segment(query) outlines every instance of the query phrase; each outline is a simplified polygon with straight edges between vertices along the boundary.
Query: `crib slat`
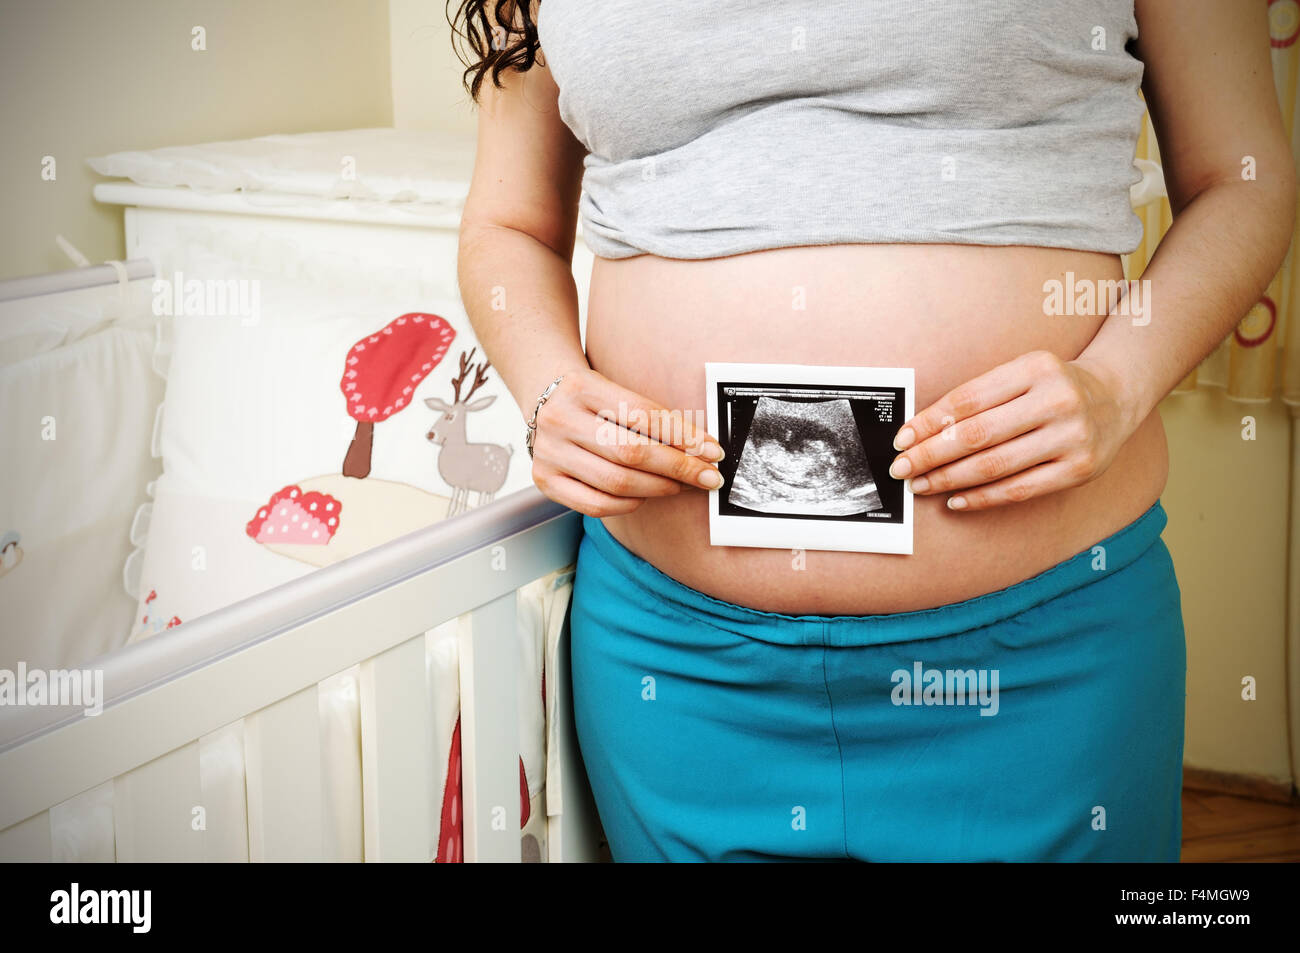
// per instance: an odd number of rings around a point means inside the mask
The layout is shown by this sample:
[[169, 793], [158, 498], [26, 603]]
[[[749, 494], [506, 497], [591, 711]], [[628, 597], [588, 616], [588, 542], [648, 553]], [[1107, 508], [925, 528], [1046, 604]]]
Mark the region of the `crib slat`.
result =
[[246, 772], [244, 750], [244, 724], [236, 722], [199, 738], [200, 764], [200, 779], [206, 811], [205, 860], [211, 863], [244, 863], [248, 861], [248, 839]]
[[557, 636], [557, 643], [549, 678], [556, 700], [553, 716], [560, 721], [552, 735], [558, 751], [554, 754], [559, 775], [557, 779], [562, 799], [559, 812], [548, 817], [547, 842], [550, 862], [594, 862], [600, 859], [599, 848], [601, 833], [598, 817], [581, 758], [573, 712], [569, 647], [570, 634], [567, 616]]
[[435, 849], [434, 818], [439, 803], [435, 790], [431, 717], [425, 659], [425, 636], [421, 634], [361, 664], [360, 686], [365, 861], [431, 861]]
[[194, 862], [203, 860], [203, 832], [194, 828], [194, 808], [202, 806], [199, 764], [199, 744], [192, 742], [115, 779], [113, 796], [116, 849], [118, 862]]
[[52, 844], [49, 813], [45, 811], [33, 816], [0, 832], [0, 863], [44, 863], [52, 861]]
[[516, 595], [513, 591], [472, 611], [468, 627], [460, 633], [460, 653], [465, 859], [472, 862], [517, 862], [521, 861], [519, 760], [516, 659], [518, 652]]
[[322, 861], [323, 800], [318, 689], [314, 684], [245, 718], [245, 752], [247, 769], [249, 856], [253, 862]]
[[53, 806], [49, 810], [51, 845], [51, 857], [55, 863], [113, 863], [117, 860], [114, 814], [114, 781], [111, 780]]

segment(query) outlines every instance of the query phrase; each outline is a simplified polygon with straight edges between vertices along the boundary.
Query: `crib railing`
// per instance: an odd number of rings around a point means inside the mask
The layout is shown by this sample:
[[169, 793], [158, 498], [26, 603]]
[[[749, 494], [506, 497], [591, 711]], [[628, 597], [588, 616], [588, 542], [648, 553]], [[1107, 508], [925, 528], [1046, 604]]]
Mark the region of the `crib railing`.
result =
[[[131, 795], [114, 805], [117, 860], [203, 860], [203, 840], [190, 821], [200, 803], [200, 738], [243, 718], [247, 787], [247, 835], [249, 860], [328, 860], [322, 849], [322, 776], [317, 684], [359, 663], [365, 859], [428, 861], [441, 799], [431, 752], [424, 632], [468, 612], [471, 621], [460, 643], [465, 860], [520, 861], [515, 593], [520, 587], [574, 562], [581, 518], [529, 489], [396, 540], [103, 657], [85, 667], [103, 671], [105, 702], [101, 715], [48, 706], [0, 707], [0, 860], [51, 860], [50, 809], [108, 780]], [[589, 860], [597, 857], [599, 830], [572, 730], [567, 670], [546, 672], [559, 697], [559, 752], [551, 752], [564, 805], [548, 826], [551, 860]], [[207, 817], [207, 829], [226, 820]]]

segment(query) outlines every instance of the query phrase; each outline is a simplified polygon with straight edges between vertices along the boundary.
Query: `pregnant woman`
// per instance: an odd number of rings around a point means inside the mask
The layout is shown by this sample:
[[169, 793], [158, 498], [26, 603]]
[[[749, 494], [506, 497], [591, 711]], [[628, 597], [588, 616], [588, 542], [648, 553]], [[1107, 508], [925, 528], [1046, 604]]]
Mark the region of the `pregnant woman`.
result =
[[[872, 0], [466, 0], [452, 17], [469, 43], [467, 82], [480, 107], [477, 160], [461, 231], [459, 270], [464, 301], [485, 349], [531, 423], [534, 480], [545, 494], [585, 514], [571, 614], [573, 691], [581, 751], [615, 860], [1177, 860], [1186, 655], [1178, 583], [1161, 535], [1168, 458], [1157, 402], [1227, 335], [1265, 287], [1287, 250], [1295, 201], [1294, 169], [1272, 86], [1264, 5], [1198, 0], [972, 0], [959, 4]], [[889, 479], [909, 481], [915, 497], [913, 555], [710, 546], [707, 513], [722, 451], [700, 421], [707, 361], [914, 368], [917, 414], [899, 425]], [[1138, 247], [1143, 230], [1130, 205], [1136, 138], [1147, 106], [1157, 132], [1175, 220], [1136, 290], [1123, 283], [1120, 255]], [[583, 351], [571, 259], [578, 220], [595, 257]], [[1065, 314], [1048, 304], [1055, 281], [1076, 294]]]

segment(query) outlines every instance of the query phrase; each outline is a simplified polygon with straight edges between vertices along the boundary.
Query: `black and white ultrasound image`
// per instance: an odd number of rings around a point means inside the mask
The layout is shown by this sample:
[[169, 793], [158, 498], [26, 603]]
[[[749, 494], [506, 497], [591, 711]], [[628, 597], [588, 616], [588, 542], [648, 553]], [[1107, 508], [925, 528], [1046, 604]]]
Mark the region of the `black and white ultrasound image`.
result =
[[903, 422], [904, 394], [902, 388], [775, 384], [718, 383], [718, 434], [727, 455], [720, 467], [727, 482], [720, 494], [719, 511], [723, 515], [868, 521], [903, 522], [903, 483], [888, 476], [888, 467], [897, 453], [892, 447], [892, 439]]

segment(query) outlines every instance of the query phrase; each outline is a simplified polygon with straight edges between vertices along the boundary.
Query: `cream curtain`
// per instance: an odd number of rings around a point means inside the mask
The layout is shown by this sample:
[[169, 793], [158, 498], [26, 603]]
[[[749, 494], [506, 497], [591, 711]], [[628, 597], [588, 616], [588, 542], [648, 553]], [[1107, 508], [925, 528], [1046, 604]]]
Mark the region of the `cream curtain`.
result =
[[[1260, 300], [1245, 315], [1230, 336], [1177, 386], [1174, 393], [1190, 391], [1201, 385], [1224, 387], [1227, 398], [1246, 403], [1269, 402], [1277, 396], [1300, 413], [1300, 320], [1288, 320], [1300, 310], [1300, 281], [1294, 280], [1295, 238], [1283, 265]], [[1137, 149], [1137, 160], [1145, 178], [1133, 190], [1133, 206], [1146, 227], [1143, 244], [1123, 258], [1127, 278], [1139, 278], [1173, 219], [1161, 176], [1159, 148], [1149, 119], [1145, 118]], [[1269, 0], [1268, 15], [1274, 77], [1287, 134], [1291, 138], [1294, 155], [1297, 150], [1297, 84], [1300, 74], [1300, 3], [1296, 0]], [[1254, 174], [1249, 157], [1243, 157], [1242, 177]]]

